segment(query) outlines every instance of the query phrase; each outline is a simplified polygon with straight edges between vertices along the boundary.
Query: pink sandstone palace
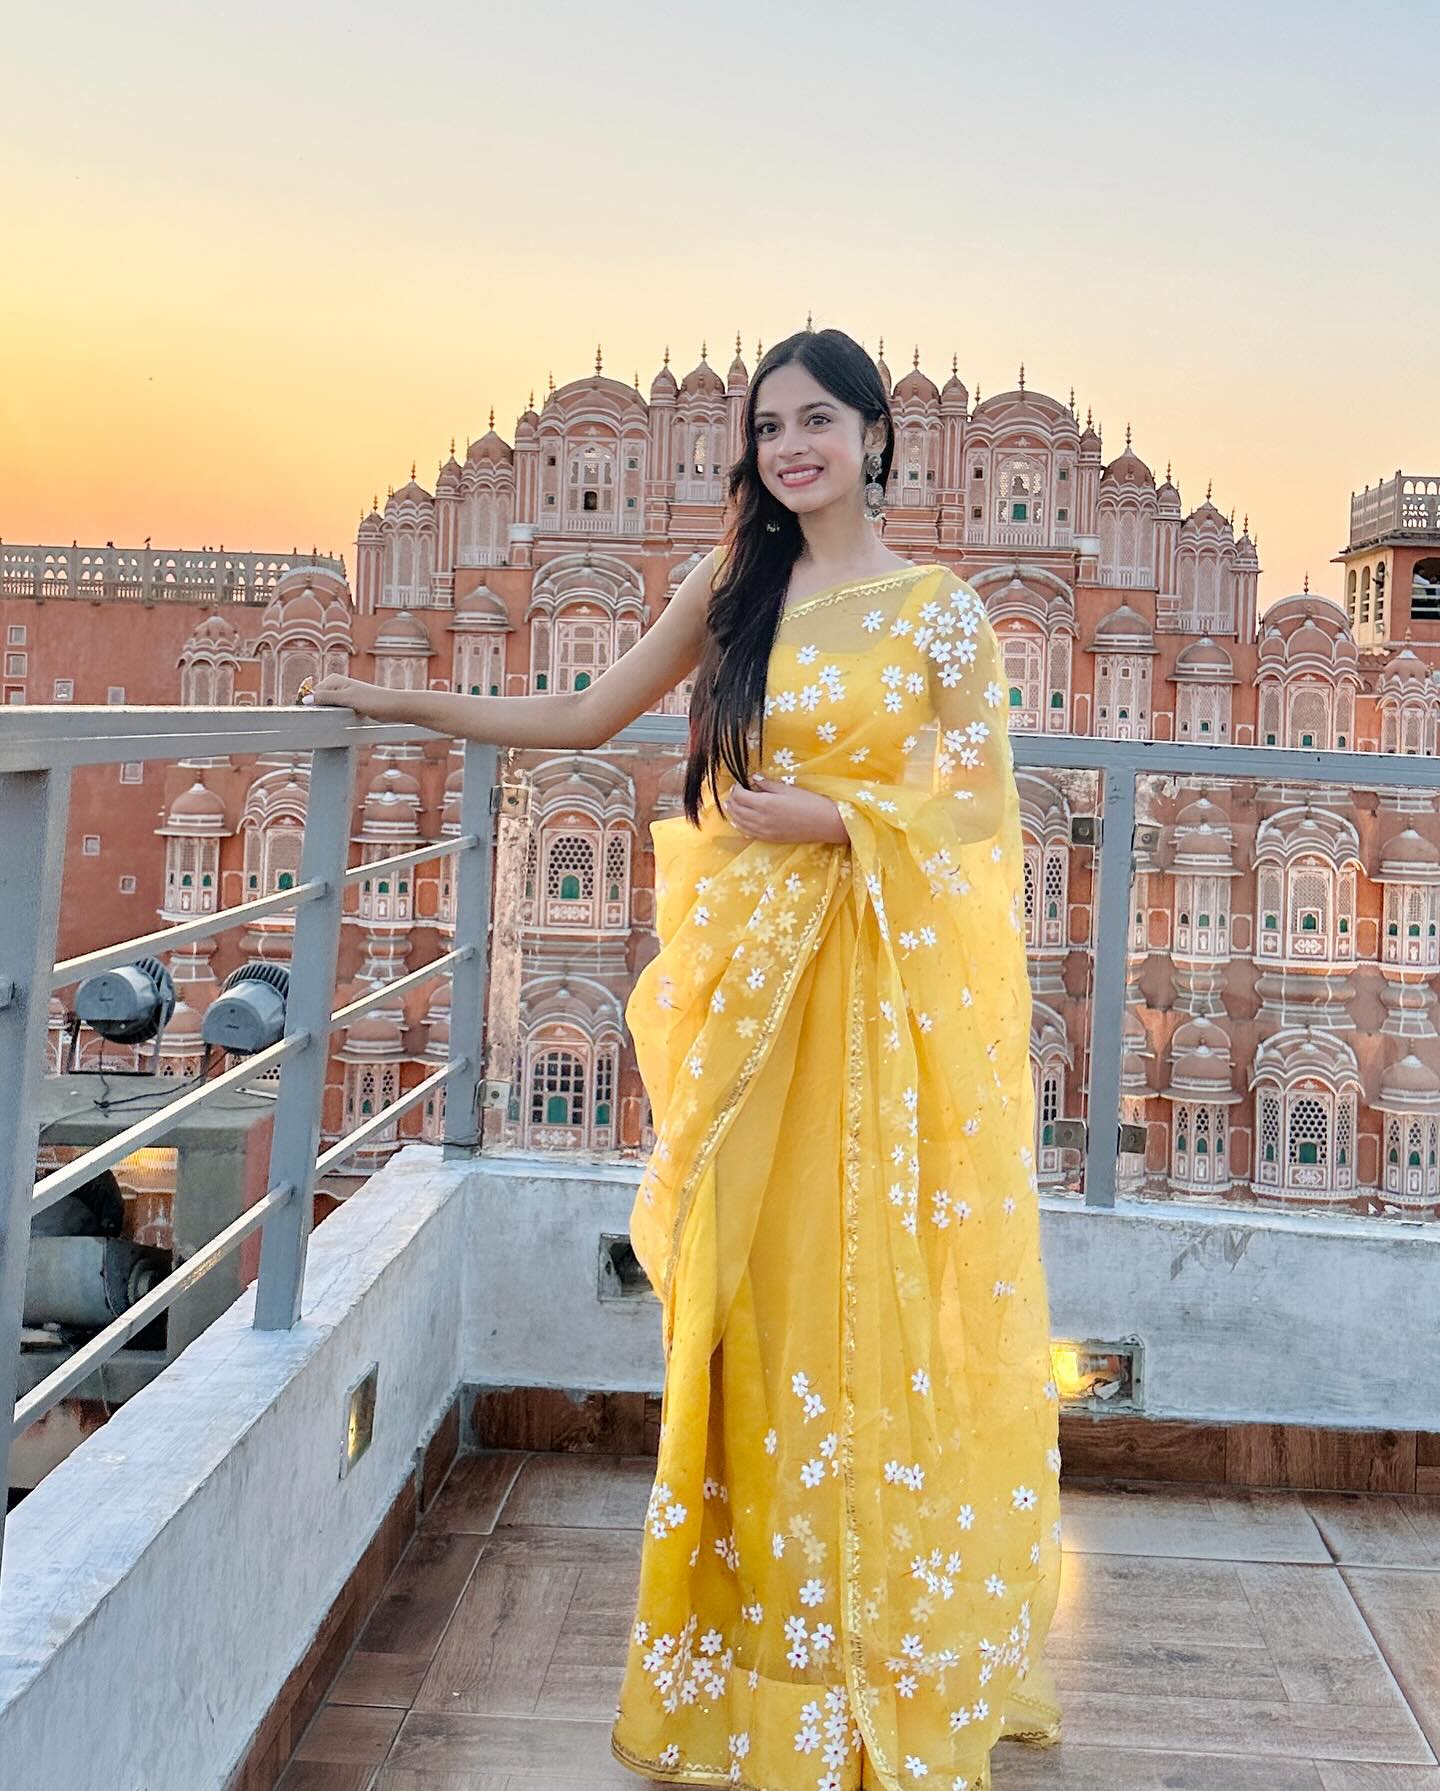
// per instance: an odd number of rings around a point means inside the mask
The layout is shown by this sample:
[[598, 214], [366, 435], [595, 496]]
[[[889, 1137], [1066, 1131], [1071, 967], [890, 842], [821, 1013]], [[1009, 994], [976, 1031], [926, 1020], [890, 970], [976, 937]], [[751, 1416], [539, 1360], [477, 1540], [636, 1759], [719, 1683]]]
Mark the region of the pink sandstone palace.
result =
[[[581, 689], [638, 640], [683, 577], [724, 532], [724, 476], [738, 449], [749, 373], [737, 354], [723, 378], [704, 359], [678, 382], [665, 362], [645, 395], [595, 369], [520, 415], [510, 444], [491, 428], [424, 488], [413, 476], [360, 520], [353, 590], [342, 563], [322, 556], [5, 546], [0, 555], [7, 702], [289, 705], [303, 677], [340, 669], [393, 686], [510, 694]], [[886, 545], [916, 560], [945, 560], [982, 594], [1003, 645], [1014, 730], [1433, 755], [1440, 751], [1440, 480], [1399, 474], [1352, 498], [1349, 541], [1335, 558], [1340, 601], [1306, 591], [1258, 608], [1258, 544], [1207, 498], [1193, 509], [1129, 447], [1107, 464], [1088, 416], [1024, 385], [979, 401], [953, 373], [940, 388], [916, 365], [891, 386], [897, 439], [884, 520]], [[1440, 1058], [1435, 980], [1440, 968], [1440, 828], [1434, 796], [1261, 783], [1204, 790], [1142, 778], [1146, 839], [1137, 858], [1123, 1080], [1125, 1119], [1144, 1124], [1147, 1150], [1120, 1161], [1125, 1194], [1440, 1216]], [[613, 746], [595, 753], [515, 753], [505, 776], [529, 785], [529, 833], [516, 880], [520, 965], [494, 985], [521, 989], [513, 1036], [509, 1110], [493, 1114], [495, 1146], [636, 1158], [650, 1149], [649, 1113], [622, 1021], [628, 988], [655, 946], [650, 822], [680, 808], [680, 749]], [[67, 955], [284, 887], [296, 878], [307, 782], [304, 754], [97, 769], [76, 781], [61, 949]], [[1059, 1189], [1074, 1175], [1054, 1128], [1083, 1109], [1092, 855], [1074, 824], [1097, 806], [1092, 774], [1021, 772], [1041, 1182]], [[449, 1014], [443, 978], [337, 1033], [324, 1128], [336, 1137], [447, 1059]], [[452, 901], [443, 867], [358, 885], [341, 948], [342, 997], [394, 978], [445, 951]], [[437, 742], [376, 748], [362, 773], [354, 829], [355, 861], [386, 857], [457, 826], [458, 757]], [[180, 1004], [162, 1043], [167, 1073], [195, 1071], [201, 1014], [235, 963], [289, 955], [288, 917], [172, 954]], [[440, 1135], [434, 1104], [413, 1114], [421, 1137]], [[358, 1175], [395, 1147], [393, 1138], [354, 1159]], [[688, 686], [661, 706], [685, 714]]]

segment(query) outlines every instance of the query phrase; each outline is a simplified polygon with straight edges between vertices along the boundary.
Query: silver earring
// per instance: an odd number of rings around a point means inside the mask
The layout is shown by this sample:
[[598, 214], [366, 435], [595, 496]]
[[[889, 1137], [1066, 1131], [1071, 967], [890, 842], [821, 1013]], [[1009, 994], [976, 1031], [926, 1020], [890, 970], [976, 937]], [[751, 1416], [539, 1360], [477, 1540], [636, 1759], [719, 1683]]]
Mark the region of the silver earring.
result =
[[864, 491], [867, 520], [873, 523], [879, 520], [883, 512], [884, 496], [883, 488], [879, 481], [879, 476], [883, 461], [880, 453], [876, 452], [868, 456], [866, 463], [869, 479], [865, 486]]
[[779, 523], [772, 519], [766, 521], [765, 526], [766, 531], [772, 533], [779, 532]]

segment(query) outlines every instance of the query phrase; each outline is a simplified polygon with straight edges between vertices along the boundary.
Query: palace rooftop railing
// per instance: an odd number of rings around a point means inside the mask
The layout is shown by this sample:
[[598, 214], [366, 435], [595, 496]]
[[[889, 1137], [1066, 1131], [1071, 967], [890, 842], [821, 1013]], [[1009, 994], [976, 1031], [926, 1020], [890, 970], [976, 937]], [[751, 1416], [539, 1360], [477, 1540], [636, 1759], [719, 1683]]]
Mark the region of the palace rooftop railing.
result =
[[[316, 1179], [443, 1086], [446, 1090], [445, 1154], [471, 1155], [480, 1145], [479, 1076], [489, 912], [495, 747], [465, 745], [459, 835], [351, 868], [348, 864], [356, 754], [372, 744], [436, 738], [421, 728], [364, 726], [343, 710], [10, 709], [0, 719], [0, 999], [0, 1407], [14, 1416], [0, 1434], [1, 1452], [255, 1231], [262, 1230], [254, 1326], [288, 1329], [299, 1316]], [[54, 963], [72, 769], [121, 761], [281, 751], [312, 754], [299, 882], [291, 889]], [[287, 910], [295, 911], [295, 931], [282, 1038], [177, 1094], [111, 1138], [36, 1181], [39, 1085], [45, 1060], [50, 992], [89, 975]], [[14, 1404], [31, 1219], [214, 1099], [278, 1068], [280, 1073], [265, 1194]], [[381, 1002], [441, 974], [452, 978], [451, 1037], [462, 1042], [448, 1061], [318, 1155], [329, 1036]], [[337, 1009], [332, 1008], [345, 885], [446, 855], [456, 857], [453, 948]]]
[[[436, 739], [420, 728], [365, 725], [340, 709], [62, 708], [9, 709], [0, 716], [0, 1173], [0, 1411], [12, 1409], [16, 1385], [31, 1218], [223, 1092], [281, 1069], [266, 1190], [262, 1198], [79, 1350], [15, 1406], [6, 1446], [258, 1228], [262, 1233], [254, 1326], [288, 1329], [300, 1314], [315, 1179], [442, 1086], [446, 1086], [445, 1154], [469, 1156], [480, 1149], [480, 1101], [497, 748], [466, 744], [458, 837], [350, 868], [347, 863], [357, 753], [372, 744]], [[275, 752], [311, 753], [311, 783], [298, 884], [287, 890], [55, 963], [71, 771], [131, 760]], [[177, 1096], [115, 1137], [35, 1182], [39, 1088], [45, 1057], [50, 992], [84, 977], [288, 909], [297, 916], [283, 1037]], [[1016, 770], [1099, 773], [1102, 797], [1095, 838], [1097, 886], [1091, 907], [1088, 1120], [1081, 1138], [1086, 1206], [1115, 1206], [1122, 1105], [1122, 1039], [1130, 942], [1129, 887], [1136, 844], [1136, 779], [1157, 773], [1219, 786], [1236, 778], [1288, 786], [1440, 791], [1440, 761], [1407, 755], [1121, 741], [1014, 733]], [[328, 1038], [372, 1007], [439, 974], [452, 977], [451, 1058], [319, 1155]], [[359, 879], [446, 855], [458, 857], [453, 947], [430, 962], [336, 1010], [333, 1001], [344, 886]], [[684, 749], [686, 718], [648, 713], [623, 730], [606, 747]]]

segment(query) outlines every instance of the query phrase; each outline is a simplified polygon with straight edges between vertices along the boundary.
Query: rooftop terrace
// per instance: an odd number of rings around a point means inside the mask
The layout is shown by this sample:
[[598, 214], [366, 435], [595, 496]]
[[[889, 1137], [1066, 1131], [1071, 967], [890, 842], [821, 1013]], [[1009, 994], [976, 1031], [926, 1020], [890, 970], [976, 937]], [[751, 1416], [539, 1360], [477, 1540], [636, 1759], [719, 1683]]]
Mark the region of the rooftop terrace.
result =
[[[221, 1092], [280, 1069], [267, 1177], [243, 1213], [23, 1395], [10, 1434], [99, 1383], [105, 1361], [250, 1236], [260, 1237], [259, 1277], [13, 1509], [0, 1538], [0, 1783], [71, 1791], [270, 1791], [397, 1791], [558, 1791], [634, 1780], [608, 1753], [663, 1377], [656, 1306], [619, 1251], [642, 1165], [481, 1151], [477, 1120], [493, 1086], [482, 1039], [495, 749], [467, 747], [459, 832], [427, 847], [458, 864], [453, 946], [413, 977], [453, 976], [452, 1058], [320, 1154], [318, 1088], [337, 1011], [332, 983], [356, 751], [416, 731], [362, 727], [339, 712], [279, 710], [29, 710], [0, 718], [0, 1132], [0, 1395], [16, 1388], [30, 1220]], [[1426, 1219], [1134, 1198], [1125, 1188], [1126, 1040], [1137, 783], [1147, 776], [1434, 791], [1435, 765], [1394, 755], [1016, 737], [1017, 764], [1097, 775], [1103, 793], [1087, 1012], [1091, 1062], [1071, 1181], [1040, 1199], [1065, 1459], [1066, 1579], [1050, 1648], [1068, 1724], [1057, 1750], [997, 1749], [995, 1784], [1135, 1791], [1436, 1791], [1440, 1786], [1440, 1333], [1433, 1322], [1439, 1225]], [[282, 747], [314, 755], [304, 854], [294, 889], [58, 966], [53, 962], [70, 766]], [[34, 1184], [35, 1148], [49, 993], [85, 974], [288, 905], [297, 918], [284, 1036]], [[446, 1143], [407, 1146], [317, 1227], [311, 1225], [315, 1178], [447, 1083]], [[654, 716], [622, 738], [672, 742], [684, 719]]]

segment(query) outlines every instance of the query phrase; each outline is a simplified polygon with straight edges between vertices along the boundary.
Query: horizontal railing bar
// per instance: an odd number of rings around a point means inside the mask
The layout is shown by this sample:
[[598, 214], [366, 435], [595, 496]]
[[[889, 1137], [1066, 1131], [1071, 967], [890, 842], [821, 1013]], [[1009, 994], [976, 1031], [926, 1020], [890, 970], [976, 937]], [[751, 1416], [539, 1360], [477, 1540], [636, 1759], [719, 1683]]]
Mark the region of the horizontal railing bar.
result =
[[134, 962], [136, 958], [171, 949], [189, 940], [206, 937], [243, 926], [270, 913], [298, 907], [327, 894], [330, 886], [326, 880], [315, 880], [281, 892], [149, 933], [55, 964], [51, 979], [51, 989], [75, 982], [83, 976]]
[[318, 1158], [316, 1166], [317, 1177], [358, 1149], [367, 1139], [424, 1099], [429, 1092], [453, 1075], [468, 1070], [471, 1060], [466, 1056], [452, 1060], [357, 1127]]
[[350, 1024], [355, 1018], [384, 1002], [394, 995], [416, 986], [441, 974], [471, 957], [476, 949], [474, 945], [467, 945], [449, 951], [417, 969], [379, 987], [358, 998], [332, 1014], [330, 1021], [331, 1030]]
[[1215, 745], [1177, 742], [1123, 741], [1016, 731], [1009, 734], [1015, 765], [1031, 769], [1086, 769], [1136, 775], [1159, 774], [1286, 782], [1313, 782], [1365, 788], [1433, 788], [1440, 780], [1440, 759], [1397, 754], [1262, 746]]
[[87, 1342], [16, 1404], [12, 1428], [12, 1441], [18, 1439], [23, 1431], [86, 1379], [91, 1373], [215, 1266], [294, 1195], [288, 1183], [269, 1191]]
[[31, 1217], [49, 1208], [65, 1195], [152, 1140], [165, 1134], [177, 1121], [226, 1090], [238, 1087], [274, 1066], [309, 1041], [310, 1033], [298, 1030], [181, 1095], [111, 1139], [36, 1182], [32, 1196]]
[[350, 711], [332, 706], [245, 708], [180, 708], [157, 706], [89, 706], [64, 704], [8, 707], [0, 718], [0, 772], [142, 760], [308, 751], [351, 743], [360, 746], [444, 738], [431, 730], [409, 724], [368, 722]]
[[374, 875], [421, 863], [434, 858], [453, 855], [469, 850], [479, 844], [478, 836], [471, 834], [452, 839], [430, 842], [418, 849], [350, 867], [346, 872], [344, 880], [347, 885], [354, 884]]

